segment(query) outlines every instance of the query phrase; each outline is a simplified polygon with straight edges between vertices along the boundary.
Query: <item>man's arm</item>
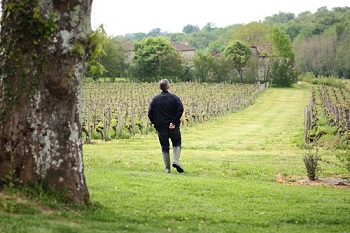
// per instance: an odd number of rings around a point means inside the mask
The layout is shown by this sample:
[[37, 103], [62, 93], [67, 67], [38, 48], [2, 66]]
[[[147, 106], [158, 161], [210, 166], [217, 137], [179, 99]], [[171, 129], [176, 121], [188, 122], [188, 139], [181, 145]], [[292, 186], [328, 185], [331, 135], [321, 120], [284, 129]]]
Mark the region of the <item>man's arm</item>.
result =
[[153, 124], [153, 109], [152, 104], [151, 102], [148, 112], [148, 117], [151, 123]]
[[177, 96], [176, 99], [176, 109], [177, 109], [176, 111], [173, 119], [172, 122], [174, 124], [179, 121], [180, 121], [181, 118], [183, 113], [184, 109], [183, 105], [181, 101]]

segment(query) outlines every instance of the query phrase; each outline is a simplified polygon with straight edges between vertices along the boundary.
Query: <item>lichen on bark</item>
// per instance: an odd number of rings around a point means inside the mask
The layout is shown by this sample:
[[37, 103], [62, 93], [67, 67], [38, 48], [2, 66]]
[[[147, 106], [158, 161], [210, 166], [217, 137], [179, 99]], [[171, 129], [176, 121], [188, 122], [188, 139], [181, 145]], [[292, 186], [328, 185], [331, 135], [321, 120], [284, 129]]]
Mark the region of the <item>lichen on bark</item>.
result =
[[[89, 43], [91, 31], [90, 24], [91, 0], [2, 0], [3, 12], [0, 35], [1, 43], [0, 52], [1, 56], [0, 61], [1, 70], [0, 75], [0, 122], [0, 180], [10, 172], [9, 167], [15, 171], [13, 175], [23, 184], [29, 185], [39, 182], [45, 182], [48, 187], [64, 191], [73, 199], [82, 202], [89, 202], [89, 195], [84, 175], [81, 129], [81, 119], [83, 87], [86, 69], [86, 64], [92, 47]], [[86, 45], [83, 53], [74, 52], [75, 44]]]

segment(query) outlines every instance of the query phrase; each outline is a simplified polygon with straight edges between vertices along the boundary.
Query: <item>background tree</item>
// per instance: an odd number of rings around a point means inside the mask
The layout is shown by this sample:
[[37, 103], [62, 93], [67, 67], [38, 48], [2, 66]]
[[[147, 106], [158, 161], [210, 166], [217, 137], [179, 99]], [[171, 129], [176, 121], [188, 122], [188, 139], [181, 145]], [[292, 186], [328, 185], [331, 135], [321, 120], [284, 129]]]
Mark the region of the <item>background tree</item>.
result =
[[125, 62], [125, 56], [126, 56], [125, 52], [120, 43], [117, 39], [109, 38], [108, 39], [104, 47], [104, 49], [105, 53], [101, 55], [100, 59], [100, 63], [102, 64], [104, 68], [104, 73], [101, 75], [104, 77], [109, 77], [113, 82], [116, 77], [124, 77], [126, 73], [127, 68], [127, 64]]
[[196, 32], [200, 30], [201, 29], [197, 26], [192, 25], [190, 24], [186, 24], [188, 25], [184, 26], [182, 31], [184, 34], [188, 34]]
[[140, 41], [148, 36], [149, 35], [143, 32], [138, 32], [136, 33], [131, 33], [125, 34], [124, 38], [127, 39], [129, 39], [135, 41]]
[[238, 73], [240, 81], [243, 83], [243, 69], [246, 65], [252, 53], [251, 48], [245, 43], [241, 41], [237, 40], [235, 40], [230, 43], [226, 48], [224, 52], [225, 55], [227, 60], [231, 61], [234, 68]]
[[264, 20], [266, 23], [275, 25], [278, 24], [283, 24], [288, 22], [294, 19], [295, 18], [295, 14], [292, 13], [280, 12], [277, 14], [273, 14], [275, 15], [265, 17], [265, 20]]
[[232, 37], [233, 40], [237, 40], [244, 41], [247, 45], [251, 46], [260, 45], [271, 45], [271, 41], [269, 37], [268, 36], [270, 32], [271, 28], [268, 24], [261, 23], [255, 22], [253, 22], [248, 24], [239, 26], [236, 30], [234, 30]]
[[251, 56], [246, 65], [245, 70], [245, 82], [248, 83], [255, 83], [259, 81], [266, 83], [267, 82], [268, 58], [263, 58], [259, 60], [259, 57], [255, 56]]
[[103, 74], [106, 71], [104, 67], [100, 62], [100, 60], [101, 56], [106, 55], [104, 48], [108, 40], [107, 34], [106, 33], [102, 25], [100, 27], [96, 29], [94, 33], [95, 47], [93, 54], [92, 54], [87, 66], [87, 76], [91, 77], [94, 81], [97, 81]]
[[11, 177], [12, 181], [18, 180], [20, 184], [27, 185], [41, 184], [43, 188], [51, 188], [62, 191], [66, 191], [68, 196], [79, 202], [89, 202], [89, 194], [84, 175], [83, 157], [81, 131], [81, 125], [83, 86], [87, 63], [94, 39], [90, 26], [91, 0], [63, 0], [59, 1], [45, 0], [2, 0], [1, 42], [0, 47], [1, 54], [0, 62], [0, 180], [7, 182], [5, 177]]
[[159, 28], [154, 28], [156, 29], [152, 29], [148, 34], [149, 37], [155, 37], [163, 35], [162, 34], [161, 29]]
[[209, 32], [215, 29], [216, 28], [214, 23], [210, 22], [209, 22], [203, 27], [203, 31], [205, 31]]
[[292, 83], [296, 81], [297, 74], [295, 70], [295, 56], [290, 38], [285, 32], [278, 27], [275, 27], [271, 35], [272, 41], [273, 42], [272, 51], [273, 53], [271, 57], [271, 66], [269, 76], [270, 80], [272, 80], [273, 85], [277, 86], [288, 87], [292, 85]]
[[335, 75], [340, 77], [344, 77], [348, 79], [350, 79], [350, 32], [348, 31], [343, 34], [342, 38], [342, 42], [336, 49], [336, 56], [335, 63], [337, 72]]
[[154, 38], [150, 37], [142, 40], [134, 45], [134, 49], [135, 55], [133, 59], [132, 69], [132, 73], [134, 78], [139, 81], [157, 81], [161, 77], [171, 77], [176, 78], [182, 71], [181, 63], [181, 59], [178, 53], [171, 43], [163, 37], [158, 37]]
[[283, 87], [291, 87], [293, 83], [297, 82], [296, 81], [297, 75], [294, 68], [294, 63], [290, 60], [283, 58], [279, 58], [281, 59], [276, 59], [271, 63], [271, 67], [269, 70], [269, 77], [271, 81], [272, 79], [272, 83], [274, 86]]
[[190, 34], [190, 35], [187, 40], [191, 46], [192, 46], [198, 50], [200, 50], [205, 51], [208, 47], [210, 42], [214, 41], [215, 39], [215, 37], [212, 32], [210, 32], [203, 30], [198, 31], [198, 32]]
[[301, 72], [313, 72], [316, 76], [321, 75], [329, 77], [334, 74], [336, 58], [336, 44], [337, 44], [335, 36], [317, 35], [303, 41], [303, 43], [295, 43], [294, 48], [299, 54], [303, 54], [303, 56], [299, 56], [296, 61], [296, 65]]
[[295, 57], [290, 37], [283, 30], [278, 27], [274, 27], [274, 28], [271, 34], [273, 55], [275, 57], [279, 57], [286, 58], [290, 59], [294, 61]]
[[236, 72], [233, 72], [232, 69], [232, 65], [230, 61], [226, 60], [224, 55], [222, 55], [214, 57], [214, 61], [212, 67], [212, 72], [209, 77], [208, 80], [208, 82], [218, 82], [216, 83], [223, 82], [230, 82], [235, 81], [235, 79], [237, 76]]
[[209, 76], [212, 72], [214, 62], [214, 58], [212, 55], [203, 53], [204, 52], [198, 52], [194, 58], [193, 60], [195, 68], [195, 77], [198, 82], [206, 82], [209, 78]]

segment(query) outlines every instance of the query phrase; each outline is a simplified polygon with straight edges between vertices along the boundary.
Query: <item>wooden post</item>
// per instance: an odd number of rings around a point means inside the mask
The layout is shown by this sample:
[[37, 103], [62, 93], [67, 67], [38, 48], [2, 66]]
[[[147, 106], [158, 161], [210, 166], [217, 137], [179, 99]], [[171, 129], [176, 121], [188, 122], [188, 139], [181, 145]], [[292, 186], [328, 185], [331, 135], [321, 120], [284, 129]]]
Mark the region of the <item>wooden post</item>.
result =
[[350, 131], [350, 118], [349, 120], [350, 116], [349, 110], [347, 107], [345, 110], [345, 115], [346, 129], [348, 131]]
[[304, 110], [304, 143], [308, 143], [309, 142], [308, 135], [310, 128], [310, 117], [309, 106], [306, 106]]
[[117, 110], [117, 115], [118, 127], [117, 125], [118, 129], [118, 137], [121, 138], [122, 136], [122, 122], [121, 115], [120, 110], [121, 112], [120, 107], [118, 107]]
[[90, 117], [90, 108], [88, 108], [87, 111], [87, 129], [88, 127], [87, 132], [88, 132], [87, 139], [87, 143], [90, 144], [91, 142], [91, 132]]
[[104, 140], [108, 141], [106, 140], [108, 140], [108, 136], [107, 123], [107, 115], [106, 117], [107, 113], [107, 109], [103, 109], [103, 128]]
[[135, 112], [133, 107], [131, 110], [131, 120], [132, 132], [133, 136], [134, 136], [136, 132], [135, 125]]

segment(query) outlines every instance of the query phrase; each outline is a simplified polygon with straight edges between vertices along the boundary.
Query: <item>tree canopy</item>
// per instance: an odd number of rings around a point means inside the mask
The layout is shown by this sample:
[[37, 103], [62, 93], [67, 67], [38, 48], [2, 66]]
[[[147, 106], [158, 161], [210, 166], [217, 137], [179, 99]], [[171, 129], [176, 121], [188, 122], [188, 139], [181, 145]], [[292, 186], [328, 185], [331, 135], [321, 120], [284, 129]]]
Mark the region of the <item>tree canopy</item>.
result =
[[234, 41], [233, 41], [226, 47], [224, 52], [227, 60], [232, 61], [233, 66], [237, 71], [239, 75], [241, 81], [243, 84], [243, 69], [246, 65], [251, 56], [252, 52], [251, 48], [245, 43], [241, 41], [237, 40], [236, 40]]
[[293, 51], [292, 44], [289, 36], [282, 30], [276, 26], [273, 30], [271, 35], [272, 41], [272, 48], [271, 65], [269, 72], [269, 78], [275, 86], [288, 87], [292, 85], [296, 80], [297, 75], [295, 69], [295, 55]]
[[132, 70], [132, 74], [135, 79], [141, 81], [155, 81], [162, 77], [167, 77], [176, 76], [181, 69], [181, 60], [179, 54], [169, 41], [163, 37], [156, 37], [154, 38], [150, 37], [142, 40], [134, 45], [134, 56]]

